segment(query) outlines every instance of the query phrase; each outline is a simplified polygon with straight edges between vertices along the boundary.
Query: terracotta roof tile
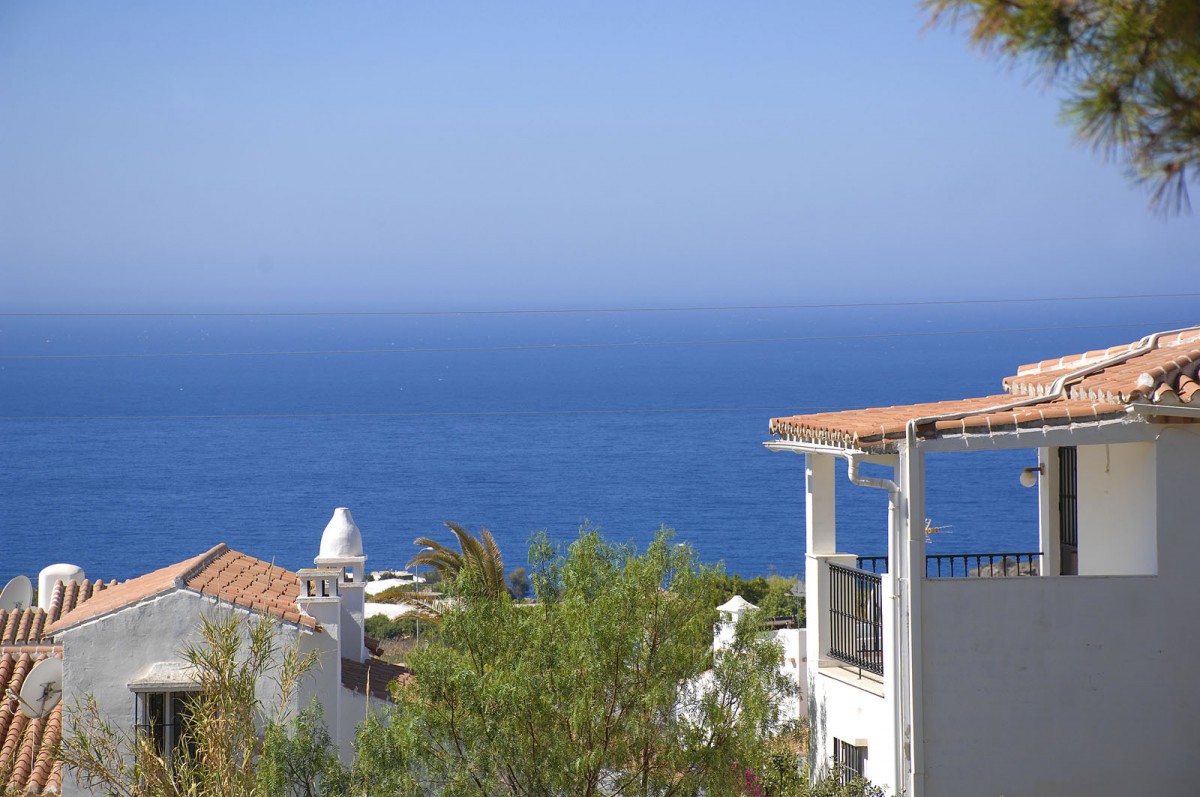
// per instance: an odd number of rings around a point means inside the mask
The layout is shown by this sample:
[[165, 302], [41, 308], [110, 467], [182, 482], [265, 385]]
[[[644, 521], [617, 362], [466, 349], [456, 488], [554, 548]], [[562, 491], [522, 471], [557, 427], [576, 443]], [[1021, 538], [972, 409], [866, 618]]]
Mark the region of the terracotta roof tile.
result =
[[[1132, 402], [1200, 405], [1200, 327], [1160, 337], [1155, 348], [1139, 351], [1139, 342], [1053, 359], [1019, 367], [1017, 375], [1003, 380], [1009, 394], [942, 402], [772, 418], [769, 432], [791, 442], [875, 451], [893, 450], [905, 436], [908, 421], [918, 420], [917, 433], [920, 437], [994, 433], [1067, 424], [1095, 423], [1123, 416]], [[1128, 359], [1079, 376], [1063, 397], [1052, 396], [1054, 383], [1059, 378], [1116, 356], [1133, 353]], [[1012, 407], [1015, 402], [1032, 401], [1024, 406]], [[932, 416], [949, 416], [922, 423]]]
[[953, 417], [917, 424], [917, 435], [922, 437], [999, 432], [1101, 420], [1124, 415], [1126, 406], [1085, 401], [1055, 400], [1020, 408], [987, 412], [983, 410], [1014, 403], [1011, 396], [990, 396], [954, 401], [775, 418], [770, 421], [770, 432], [786, 440], [870, 451], [883, 451], [904, 439], [908, 421], [943, 415]]
[[47, 628], [47, 632], [53, 634], [61, 630], [181, 586], [186, 575], [209, 559], [215, 557], [228, 550], [224, 544], [220, 544], [198, 556], [107, 588], [103, 593], [69, 610], [64, 610], [59, 618]]
[[82, 585], [74, 584], [65, 584], [60, 581], [55, 583], [49, 611], [34, 607], [10, 611], [0, 610], [0, 647], [19, 645], [34, 645], [49, 641], [49, 636], [46, 632], [47, 627], [59, 616], [62, 605], [72, 609], [108, 587], [103, 581], [85, 581]]
[[342, 658], [342, 686], [361, 694], [367, 694], [368, 688], [372, 697], [386, 699], [390, 697], [387, 687], [391, 682], [399, 680], [402, 686], [409, 682], [413, 677], [405, 667], [387, 662], [377, 658], [371, 658], [366, 662], [360, 662], [347, 658]]
[[[1159, 388], [1165, 385], [1170, 390], [1157, 394], [1167, 397], [1168, 403], [1174, 403], [1169, 394], [1179, 395], [1183, 380], [1194, 381], [1200, 358], [1200, 327], [1161, 337], [1156, 346], [1125, 361], [1087, 375], [1069, 387], [1069, 397], [1111, 403], [1127, 403], [1135, 401], [1153, 401]], [[1014, 395], [1029, 396], [1044, 395], [1050, 391], [1056, 379], [1080, 368], [1097, 364], [1105, 358], [1137, 351], [1140, 341], [1097, 351], [1021, 366], [1016, 375], [1004, 379], [1005, 389]]]
[[62, 706], [61, 702], [45, 719], [31, 719], [19, 710], [17, 698], [9, 696], [9, 690], [18, 694], [34, 664], [50, 656], [61, 657], [61, 648], [52, 647], [36, 651], [4, 649], [0, 654], [0, 772], [0, 780], [7, 780], [8, 789], [14, 794], [38, 795], [57, 792], [61, 785], [61, 766], [53, 759], [53, 752], [61, 739], [62, 727]]
[[315, 627], [316, 621], [299, 613], [297, 605], [300, 589], [298, 574], [235, 551], [227, 550], [197, 569], [185, 582], [188, 587], [232, 603], [273, 615], [293, 623]]
[[175, 589], [187, 588], [236, 605], [273, 615], [286, 621], [312, 628], [318, 627], [316, 621], [299, 613], [296, 603], [300, 590], [298, 577], [295, 573], [230, 549], [223, 542], [203, 554], [120, 584], [109, 586], [86, 602], [68, 611], [46, 629], [46, 633], [53, 633]]

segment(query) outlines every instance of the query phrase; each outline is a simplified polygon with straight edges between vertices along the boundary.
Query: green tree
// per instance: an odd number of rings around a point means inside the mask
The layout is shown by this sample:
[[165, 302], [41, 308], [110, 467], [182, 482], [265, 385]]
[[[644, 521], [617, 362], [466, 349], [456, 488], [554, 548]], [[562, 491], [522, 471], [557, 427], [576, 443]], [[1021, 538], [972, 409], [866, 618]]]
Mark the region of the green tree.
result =
[[713, 600], [719, 605], [735, 595], [739, 595], [759, 608], [759, 620], [789, 618], [798, 626], [803, 627], [805, 623], [805, 605], [803, 597], [796, 594], [798, 585], [797, 579], [774, 575], [764, 577], [760, 575], [748, 580], [736, 574], [731, 575], [722, 573], [715, 578], [717, 589]]
[[1188, 204], [1187, 184], [1200, 167], [1200, 4], [1193, 0], [921, 0], [933, 23], [967, 21], [972, 42], [983, 48], [997, 50], [1013, 60], [1027, 58], [1051, 80], [1062, 84], [1069, 92], [1062, 108], [1064, 118], [1074, 125], [1079, 136], [1109, 158], [1123, 161], [1135, 179], [1153, 184], [1152, 206], [1179, 211]]
[[418, 652], [408, 660], [415, 679], [396, 692], [396, 705], [361, 738], [356, 778], [363, 783], [389, 777], [393, 792], [444, 795], [657, 795], [736, 794], [747, 770], [765, 765], [764, 741], [781, 730], [779, 707], [797, 688], [778, 671], [780, 648], [758, 634], [752, 620], [740, 624], [731, 647], [714, 655], [711, 644], [717, 613], [711, 600], [721, 574], [697, 563], [690, 548], [672, 543], [670, 533], [662, 530], [645, 553], [604, 541], [598, 533], [587, 530], [563, 553], [541, 538], [532, 546], [530, 558], [536, 605], [518, 604], [480, 587], [481, 571], [462, 568], [458, 574], [460, 602], [443, 617], [439, 645]]
[[[189, 704], [190, 719], [185, 734], [186, 743], [163, 755], [149, 734], [133, 734], [108, 722], [92, 696], [67, 709], [67, 729], [59, 753], [66, 769], [91, 791], [117, 797], [249, 797], [264, 793], [259, 782], [259, 757], [263, 749], [258, 728], [288, 721], [287, 706], [302, 676], [315, 664], [314, 653], [303, 657], [295, 647], [279, 647], [275, 623], [269, 619], [245, 620], [232, 613], [200, 618], [198, 643], [183, 648], [181, 656], [195, 674], [198, 689]], [[277, 702], [267, 705], [261, 698], [260, 683], [275, 682]]]
[[290, 726], [277, 722], [270, 722], [264, 730], [262, 751], [258, 760], [257, 775], [258, 793], [266, 797], [339, 797], [347, 793], [349, 778], [334, 747], [326, 725], [322, 705], [314, 699], [297, 717]]
[[509, 593], [514, 599], [521, 600], [525, 598], [530, 594], [531, 586], [525, 567], [515, 567], [509, 574], [508, 580], [509, 586]]
[[471, 573], [469, 582], [473, 589], [481, 589], [492, 595], [507, 595], [503, 559], [498, 546], [489, 530], [483, 527], [477, 539], [458, 524], [446, 521], [445, 525], [456, 535], [459, 547], [458, 551], [429, 538], [421, 537], [414, 541], [415, 545], [426, 548], [413, 557], [408, 564], [409, 568], [422, 565], [432, 567], [445, 582], [455, 582], [460, 574]]
[[803, 598], [797, 594], [798, 583], [795, 579], [774, 575], [767, 578], [768, 588], [758, 605], [763, 619], [770, 619], [788, 618], [798, 626], [803, 627], [805, 620], [805, 607]]

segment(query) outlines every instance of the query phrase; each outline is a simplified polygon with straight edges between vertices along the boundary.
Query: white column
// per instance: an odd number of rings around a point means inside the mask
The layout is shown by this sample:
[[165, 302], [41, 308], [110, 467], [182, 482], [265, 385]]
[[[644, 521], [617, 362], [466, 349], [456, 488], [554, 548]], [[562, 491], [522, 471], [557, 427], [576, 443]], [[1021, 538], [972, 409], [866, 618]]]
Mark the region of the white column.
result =
[[814, 677], [829, 644], [829, 631], [826, 616], [828, 608], [828, 568], [822, 557], [836, 554], [835, 456], [824, 454], [805, 454], [806, 498], [806, 570], [805, 574], [806, 594], [806, 653], [810, 670], [810, 679]]
[[903, 546], [900, 561], [899, 607], [898, 621], [900, 665], [897, 681], [897, 697], [902, 720], [899, 729], [900, 764], [905, 776], [897, 784], [909, 797], [923, 797], [922, 658], [921, 617], [921, 589], [925, 575], [925, 480], [924, 453], [918, 448], [902, 450], [900, 457], [900, 534], [893, 537]]
[[1059, 528], [1059, 476], [1057, 448], [1043, 447], [1038, 449], [1038, 463], [1043, 469], [1037, 484], [1039, 513], [1039, 545], [1042, 555], [1040, 576], [1058, 576], [1061, 571], [1061, 552]]
[[805, 458], [806, 462], [806, 522], [807, 550], [808, 555], [836, 553], [836, 517], [835, 456], [826, 454], [806, 454]]

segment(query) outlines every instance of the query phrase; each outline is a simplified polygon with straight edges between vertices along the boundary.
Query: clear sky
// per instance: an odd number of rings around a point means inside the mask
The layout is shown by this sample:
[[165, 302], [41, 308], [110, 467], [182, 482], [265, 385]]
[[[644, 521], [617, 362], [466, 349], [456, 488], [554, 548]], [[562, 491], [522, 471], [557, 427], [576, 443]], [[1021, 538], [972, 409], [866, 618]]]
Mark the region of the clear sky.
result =
[[1057, 121], [1057, 97], [1027, 76], [969, 50], [961, 33], [926, 31], [915, 2], [561, 2], [54, 2], [10, 0], [0, 4], [0, 310], [398, 309], [796, 302], [1159, 292], [1197, 285], [1198, 217], [1165, 221], [1146, 210], [1146, 194], [1082, 146]]

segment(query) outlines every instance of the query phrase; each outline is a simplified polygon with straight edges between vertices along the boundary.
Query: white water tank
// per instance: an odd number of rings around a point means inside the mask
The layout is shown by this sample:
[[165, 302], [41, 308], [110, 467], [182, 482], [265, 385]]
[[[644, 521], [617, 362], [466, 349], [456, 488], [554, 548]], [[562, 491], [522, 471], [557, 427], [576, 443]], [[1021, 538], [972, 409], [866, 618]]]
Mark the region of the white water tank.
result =
[[83, 568], [72, 564], [61, 563], [48, 566], [40, 571], [38, 579], [38, 607], [49, 612], [55, 584], [60, 581], [65, 583], [74, 582], [82, 584], [86, 577]]

